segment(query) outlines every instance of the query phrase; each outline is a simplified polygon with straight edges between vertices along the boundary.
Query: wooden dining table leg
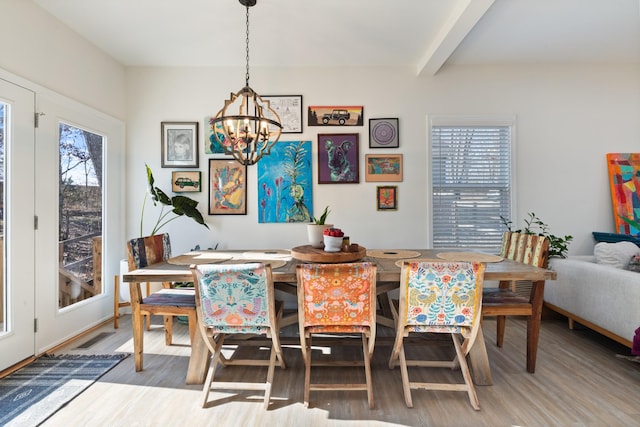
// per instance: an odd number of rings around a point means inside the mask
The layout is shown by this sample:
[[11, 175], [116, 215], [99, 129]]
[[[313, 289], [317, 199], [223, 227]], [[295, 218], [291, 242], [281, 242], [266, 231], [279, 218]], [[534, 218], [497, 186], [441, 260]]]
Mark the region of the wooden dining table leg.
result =
[[140, 304], [142, 301], [142, 297], [140, 287], [140, 283], [136, 282], [130, 282], [130, 296], [132, 304], [132, 324], [134, 348], [134, 361], [135, 371], [138, 372], [143, 370], [143, 353], [144, 349], [143, 340], [143, 321], [140, 308]]
[[527, 370], [530, 373], [535, 373], [538, 343], [539, 339], [543, 301], [545, 281], [534, 281], [532, 285], [531, 296], [532, 313], [527, 325], [527, 362], [526, 360]]
[[489, 386], [493, 384], [490, 365], [481, 324], [475, 340], [468, 354], [474, 384], [481, 386]]
[[186, 384], [203, 384], [210, 365], [211, 357], [211, 353], [203, 338], [200, 330], [196, 330], [191, 342], [191, 354], [189, 362], [186, 380]]

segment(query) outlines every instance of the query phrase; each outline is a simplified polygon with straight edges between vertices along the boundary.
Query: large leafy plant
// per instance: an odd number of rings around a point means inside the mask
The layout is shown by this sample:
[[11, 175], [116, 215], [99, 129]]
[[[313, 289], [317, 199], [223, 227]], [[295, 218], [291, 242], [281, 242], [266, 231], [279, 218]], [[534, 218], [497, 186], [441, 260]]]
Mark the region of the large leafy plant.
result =
[[[143, 202], [140, 226], [140, 235], [143, 236], [143, 226], [144, 212], [147, 198], [150, 196], [155, 207], [159, 202], [162, 206], [158, 218], [152, 230], [150, 235], [155, 235], [164, 226], [171, 221], [183, 215], [187, 216], [208, 229], [209, 228], [197, 208], [198, 202], [188, 197], [179, 195], [170, 197], [162, 190], [154, 185], [155, 181], [151, 169], [145, 164], [146, 168], [148, 185]], [[172, 208], [167, 211], [167, 207]]]

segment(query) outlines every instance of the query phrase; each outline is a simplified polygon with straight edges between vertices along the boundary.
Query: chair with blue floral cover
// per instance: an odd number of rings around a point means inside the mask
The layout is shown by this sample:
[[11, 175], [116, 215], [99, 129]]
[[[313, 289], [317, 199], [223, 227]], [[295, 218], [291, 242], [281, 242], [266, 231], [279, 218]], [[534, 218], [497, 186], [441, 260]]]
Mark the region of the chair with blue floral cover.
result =
[[[214, 389], [233, 390], [264, 390], [264, 409], [268, 408], [276, 363], [282, 368], [286, 368], [279, 337], [279, 322], [282, 316], [283, 304], [275, 301], [271, 266], [260, 263], [246, 263], [244, 264], [218, 264], [192, 265], [191, 269], [194, 279], [199, 332], [211, 352], [212, 361], [203, 387], [202, 406], [206, 407], [210, 390]], [[222, 351], [226, 338], [234, 335], [248, 337], [252, 335], [265, 335], [272, 340], [269, 359], [243, 359], [223, 356]], [[218, 365], [268, 366], [266, 382], [214, 382]]]
[[[405, 402], [408, 407], [413, 407], [411, 389], [467, 391], [472, 407], [479, 411], [479, 405], [466, 357], [474, 343], [480, 326], [483, 283], [485, 264], [475, 262], [435, 261], [407, 261], [403, 263], [400, 281], [400, 300], [390, 302], [396, 328], [396, 337], [389, 363], [390, 369], [400, 366]], [[453, 360], [407, 360], [405, 353], [405, 340], [410, 334], [443, 333], [450, 334], [455, 348], [455, 356]], [[409, 380], [408, 367], [441, 367], [457, 368], [459, 365], [465, 383], [448, 383], [414, 382]], [[430, 341], [421, 340], [419, 346]]]
[[[376, 278], [377, 268], [375, 264], [367, 262], [327, 264], [298, 264], [297, 269], [298, 297], [298, 311], [301, 348], [305, 365], [304, 405], [308, 407], [310, 390], [366, 390], [370, 409], [374, 407], [374, 400], [370, 366], [375, 343], [376, 329]], [[347, 335], [362, 334], [363, 361], [328, 360], [314, 363], [314, 366], [334, 366], [343, 367], [364, 366], [366, 383], [356, 384], [352, 383], [346, 384], [311, 383], [312, 351], [312, 334], [336, 334]]]

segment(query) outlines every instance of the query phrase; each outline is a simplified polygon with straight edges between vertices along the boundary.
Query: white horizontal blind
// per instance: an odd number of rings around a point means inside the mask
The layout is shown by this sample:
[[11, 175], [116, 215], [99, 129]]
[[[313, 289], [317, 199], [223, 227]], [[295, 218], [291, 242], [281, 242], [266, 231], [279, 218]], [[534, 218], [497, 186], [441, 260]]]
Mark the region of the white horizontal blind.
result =
[[499, 216], [509, 218], [511, 210], [511, 126], [432, 126], [432, 200], [433, 248], [450, 248], [463, 247], [495, 252], [499, 251], [504, 227]]

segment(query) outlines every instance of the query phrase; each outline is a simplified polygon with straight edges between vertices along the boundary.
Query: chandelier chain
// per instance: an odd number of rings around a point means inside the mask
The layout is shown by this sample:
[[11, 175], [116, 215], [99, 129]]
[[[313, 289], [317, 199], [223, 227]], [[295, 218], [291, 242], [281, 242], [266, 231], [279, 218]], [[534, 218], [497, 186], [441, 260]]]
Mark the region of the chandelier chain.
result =
[[246, 86], [249, 87], [249, 7], [247, 4], [246, 9], [246, 62], [246, 76], [245, 74], [246, 82]]

